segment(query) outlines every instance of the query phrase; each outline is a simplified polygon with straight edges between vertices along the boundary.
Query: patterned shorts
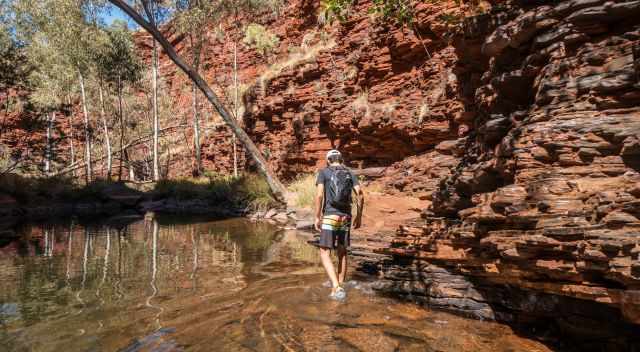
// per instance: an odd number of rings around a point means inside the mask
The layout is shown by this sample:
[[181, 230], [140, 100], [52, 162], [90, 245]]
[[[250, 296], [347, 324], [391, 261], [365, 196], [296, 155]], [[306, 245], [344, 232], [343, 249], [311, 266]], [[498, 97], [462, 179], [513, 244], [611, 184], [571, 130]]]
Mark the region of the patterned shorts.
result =
[[322, 220], [321, 231], [319, 245], [320, 247], [333, 249], [339, 246], [343, 246], [347, 248], [350, 246], [350, 238], [351, 216], [345, 215], [325, 215]]

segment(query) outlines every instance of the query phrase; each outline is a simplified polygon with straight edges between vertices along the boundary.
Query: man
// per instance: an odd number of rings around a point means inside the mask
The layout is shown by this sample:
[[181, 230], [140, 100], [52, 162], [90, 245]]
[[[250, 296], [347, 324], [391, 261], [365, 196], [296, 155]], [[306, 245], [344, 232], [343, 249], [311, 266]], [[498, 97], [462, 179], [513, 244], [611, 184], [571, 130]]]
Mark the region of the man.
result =
[[[351, 192], [355, 191], [357, 198], [357, 213], [353, 223], [355, 229], [361, 226], [361, 218], [364, 200], [362, 190], [357, 179], [349, 169], [344, 166], [341, 153], [337, 150], [330, 150], [326, 156], [328, 166], [318, 173], [316, 184], [317, 191], [316, 198], [316, 208], [315, 229], [321, 232], [319, 244], [321, 260], [332, 284], [330, 298], [340, 300], [346, 299], [346, 293], [343, 287], [345, 281], [347, 266], [347, 249], [350, 244], [351, 212]], [[335, 250], [338, 258], [338, 269], [336, 274], [330, 254], [330, 250]]]

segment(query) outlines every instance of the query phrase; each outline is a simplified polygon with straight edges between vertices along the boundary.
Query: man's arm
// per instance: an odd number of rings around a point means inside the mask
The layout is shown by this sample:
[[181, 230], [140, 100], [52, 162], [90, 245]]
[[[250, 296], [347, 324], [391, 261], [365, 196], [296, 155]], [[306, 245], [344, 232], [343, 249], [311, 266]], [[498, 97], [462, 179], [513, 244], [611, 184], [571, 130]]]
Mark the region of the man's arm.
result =
[[356, 214], [355, 218], [353, 222], [353, 227], [356, 229], [361, 227], [362, 223], [362, 216], [364, 208], [364, 194], [362, 189], [360, 185], [359, 184], [354, 186], [354, 190], [356, 194]]
[[324, 191], [324, 185], [323, 183], [319, 183], [316, 187], [315, 210], [316, 208], [315, 221], [314, 226], [317, 231], [320, 231], [321, 226], [322, 218]]

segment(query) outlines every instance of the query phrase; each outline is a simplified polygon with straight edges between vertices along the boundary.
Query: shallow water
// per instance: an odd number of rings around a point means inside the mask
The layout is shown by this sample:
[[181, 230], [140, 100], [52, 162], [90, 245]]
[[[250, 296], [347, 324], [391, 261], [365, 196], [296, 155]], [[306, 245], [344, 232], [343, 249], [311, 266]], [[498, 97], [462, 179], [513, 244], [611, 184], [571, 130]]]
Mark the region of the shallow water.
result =
[[493, 323], [465, 319], [444, 313], [431, 311], [374, 294], [365, 282], [350, 281], [347, 302], [339, 303], [328, 299], [317, 251], [296, 231], [282, 231], [267, 224], [255, 224], [242, 220], [190, 223], [180, 223], [174, 220], [156, 221], [140, 221], [116, 227], [98, 226], [81, 226], [77, 224], [26, 226], [17, 229], [18, 238], [0, 240], [0, 351], [337, 351], [549, 351], [543, 344], [517, 336], [509, 327]]

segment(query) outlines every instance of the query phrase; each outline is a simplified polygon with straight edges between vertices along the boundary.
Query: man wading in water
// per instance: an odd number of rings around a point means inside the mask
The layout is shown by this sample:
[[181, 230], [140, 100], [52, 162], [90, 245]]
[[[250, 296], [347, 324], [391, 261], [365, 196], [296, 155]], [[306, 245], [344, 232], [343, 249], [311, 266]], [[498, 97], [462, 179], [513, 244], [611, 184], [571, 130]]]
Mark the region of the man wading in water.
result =
[[[336, 150], [330, 150], [326, 156], [328, 166], [318, 173], [316, 183], [317, 190], [316, 199], [316, 210], [315, 229], [321, 232], [319, 244], [321, 260], [332, 284], [330, 298], [338, 300], [346, 299], [346, 292], [342, 286], [345, 282], [347, 266], [347, 250], [350, 244], [352, 190], [356, 193], [357, 205], [357, 213], [353, 223], [355, 229], [361, 226], [361, 219], [364, 200], [362, 190], [357, 179], [349, 169], [344, 166], [341, 153]], [[331, 249], [335, 249], [338, 259], [338, 269], [336, 274], [330, 254]]]

